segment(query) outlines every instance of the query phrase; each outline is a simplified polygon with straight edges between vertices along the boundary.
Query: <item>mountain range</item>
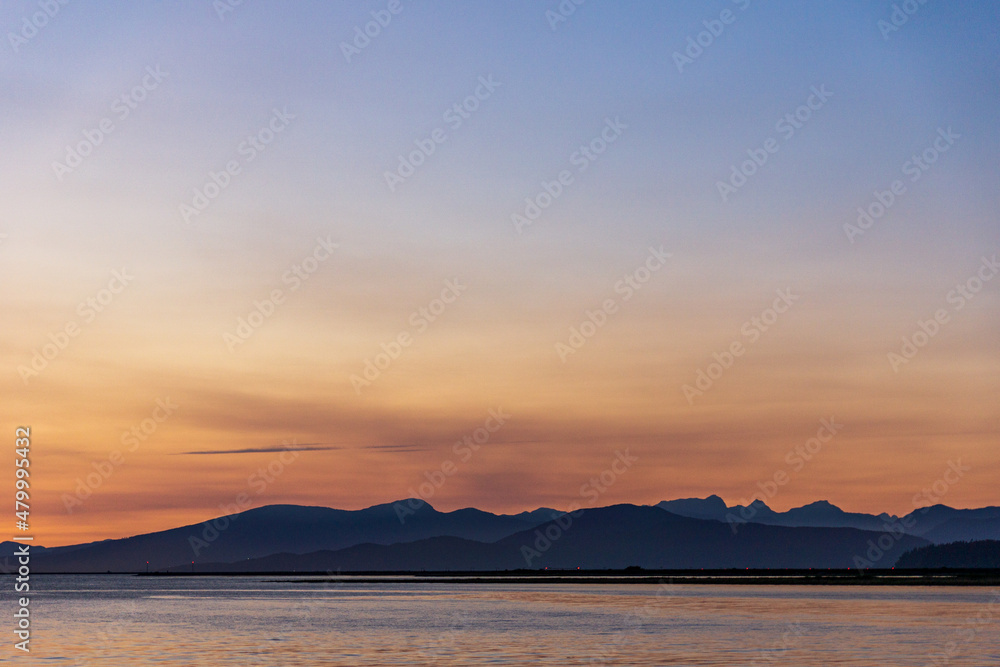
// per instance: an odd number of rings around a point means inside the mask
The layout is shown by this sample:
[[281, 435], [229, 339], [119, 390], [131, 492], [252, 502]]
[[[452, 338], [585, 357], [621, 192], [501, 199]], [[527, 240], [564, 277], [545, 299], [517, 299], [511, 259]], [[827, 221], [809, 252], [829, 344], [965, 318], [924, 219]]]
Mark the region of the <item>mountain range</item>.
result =
[[[635, 566], [651, 569], [716, 568], [890, 568], [905, 551], [936, 544], [1000, 538], [1000, 507], [965, 510], [938, 505], [917, 510], [903, 517], [849, 513], [823, 501], [776, 513], [759, 500], [749, 506], [727, 506], [719, 496], [704, 497], [664, 501], [654, 506], [619, 505], [581, 510], [568, 514], [547, 507], [514, 515], [499, 515], [471, 508], [441, 513], [422, 500], [409, 499], [355, 511], [292, 505], [265, 506], [187, 526], [125, 538], [52, 548], [32, 547], [32, 572], [126, 572], [163, 571], [236, 572], [295, 571], [304, 572], [491, 570], [554, 568], [614, 569]], [[9, 570], [14, 566], [14, 542], [0, 543], [0, 563]]]
[[877, 515], [846, 512], [826, 501], [819, 501], [783, 512], [775, 512], [759, 499], [747, 506], [739, 505], [727, 507], [723, 499], [715, 494], [703, 499], [694, 498], [663, 501], [655, 506], [679, 515], [727, 522], [738, 526], [745, 522], [794, 527], [850, 527], [863, 530], [882, 531], [892, 525], [909, 535], [921, 537], [934, 544], [991, 539], [1000, 539], [1000, 507], [994, 506], [976, 509], [956, 509], [940, 504], [917, 509], [902, 517], [884, 513]]

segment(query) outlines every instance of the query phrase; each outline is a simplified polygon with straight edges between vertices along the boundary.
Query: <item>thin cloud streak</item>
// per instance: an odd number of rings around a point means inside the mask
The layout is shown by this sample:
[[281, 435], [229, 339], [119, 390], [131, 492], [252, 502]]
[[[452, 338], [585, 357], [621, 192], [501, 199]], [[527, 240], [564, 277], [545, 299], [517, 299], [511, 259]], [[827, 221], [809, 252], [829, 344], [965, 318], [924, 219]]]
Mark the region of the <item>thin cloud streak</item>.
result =
[[267, 453], [290, 451], [317, 451], [338, 450], [345, 449], [340, 446], [325, 445], [320, 443], [314, 444], [287, 445], [252, 448], [248, 448], [233, 450], [209, 450], [181, 452], [171, 455], [213, 455]]

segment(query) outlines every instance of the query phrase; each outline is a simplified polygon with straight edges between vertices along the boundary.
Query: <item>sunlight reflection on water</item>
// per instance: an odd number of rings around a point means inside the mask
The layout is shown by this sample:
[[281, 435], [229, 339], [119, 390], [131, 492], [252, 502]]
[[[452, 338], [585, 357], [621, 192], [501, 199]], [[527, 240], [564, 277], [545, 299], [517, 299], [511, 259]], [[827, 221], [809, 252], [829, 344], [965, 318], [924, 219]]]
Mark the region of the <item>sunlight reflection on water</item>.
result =
[[1000, 663], [1000, 591], [978, 588], [951, 588], [647, 585], [372, 583], [305, 583], [292, 579], [204, 577], [180, 578], [144, 578], [124, 576], [52, 576], [32, 580], [32, 654], [20, 664], [87, 665], [459, 665], [482, 664], [519, 665], [881, 665], [885, 667], [937, 664], [968, 666]]

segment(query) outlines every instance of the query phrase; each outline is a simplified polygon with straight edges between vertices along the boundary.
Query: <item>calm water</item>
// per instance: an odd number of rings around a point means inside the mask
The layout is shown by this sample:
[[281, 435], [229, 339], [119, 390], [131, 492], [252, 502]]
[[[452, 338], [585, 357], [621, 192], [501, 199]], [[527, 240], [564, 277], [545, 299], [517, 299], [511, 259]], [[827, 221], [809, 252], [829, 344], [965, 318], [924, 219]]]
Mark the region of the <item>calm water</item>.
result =
[[[960, 666], [1000, 665], [1000, 591], [978, 588], [817, 587], [602, 585], [479, 585], [406, 583], [402, 582], [311, 584], [288, 578], [278, 582], [262, 578], [144, 578], [114, 576], [32, 577], [32, 654], [17, 663], [33, 665], [424, 665], [879, 665], [883, 667], [944, 664]], [[3, 595], [6, 623], [12, 606], [9, 579], [4, 579]], [[10, 626], [0, 656], [13, 657]]]

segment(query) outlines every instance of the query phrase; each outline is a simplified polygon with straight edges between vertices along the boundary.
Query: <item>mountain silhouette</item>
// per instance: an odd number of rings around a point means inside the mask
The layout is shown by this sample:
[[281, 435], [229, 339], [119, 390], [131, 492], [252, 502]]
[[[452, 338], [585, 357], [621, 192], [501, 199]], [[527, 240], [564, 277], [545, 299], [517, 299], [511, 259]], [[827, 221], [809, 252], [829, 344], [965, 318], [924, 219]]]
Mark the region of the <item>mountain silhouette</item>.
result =
[[548, 520], [562, 513], [545, 508], [517, 515], [497, 515], [471, 508], [441, 513], [424, 501], [410, 499], [354, 511], [294, 505], [271, 505], [208, 521], [159, 532], [68, 547], [49, 548], [33, 557], [32, 566], [35, 571], [64, 572], [144, 571], [148, 565], [151, 570], [192, 563], [241, 561], [280, 552], [305, 553], [327, 549], [340, 549], [362, 543], [387, 544], [444, 536], [455, 536], [475, 541], [490, 542]]
[[846, 512], [829, 502], [822, 500], [783, 512], [776, 512], [759, 499], [747, 506], [739, 505], [727, 507], [719, 496], [713, 495], [705, 499], [694, 498], [660, 502], [656, 506], [686, 517], [709, 519], [740, 524], [744, 522], [793, 527], [848, 527], [871, 531], [902, 530], [910, 535], [922, 537], [934, 543], [991, 539], [1000, 539], [1000, 507], [989, 507], [977, 509], [954, 509], [941, 504], [915, 510], [902, 517], [883, 513], [878, 515]]
[[897, 568], [989, 568], [1000, 569], [1000, 541], [992, 540], [961, 542], [939, 545], [931, 545], [906, 552], [900, 557], [895, 566]]
[[709, 519], [724, 521], [728, 509], [723, 499], [717, 495], [713, 494], [704, 499], [692, 498], [660, 501], [656, 506], [673, 513], [690, 518]]
[[[129, 537], [47, 549], [33, 546], [32, 569], [38, 572], [140, 572], [148, 570], [219, 571], [357, 571], [552, 568], [617, 568], [635, 565], [647, 568], [804, 568], [891, 567], [905, 551], [941, 541], [1000, 539], [1000, 507], [963, 510], [940, 505], [916, 510], [904, 518], [844, 512], [827, 501], [820, 501], [784, 512], [775, 512], [760, 500], [747, 507], [726, 507], [720, 496], [664, 501], [655, 506], [620, 505], [576, 511], [571, 516], [547, 507], [514, 515], [499, 515], [472, 508], [443, 512], [416, 498], [356, 510], [290, 505], [271, 505], [168, 530]], [[14, 543], [5, 543], [0, 549], [0, 564], [12, 567]]]

